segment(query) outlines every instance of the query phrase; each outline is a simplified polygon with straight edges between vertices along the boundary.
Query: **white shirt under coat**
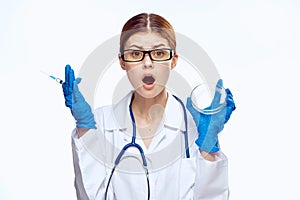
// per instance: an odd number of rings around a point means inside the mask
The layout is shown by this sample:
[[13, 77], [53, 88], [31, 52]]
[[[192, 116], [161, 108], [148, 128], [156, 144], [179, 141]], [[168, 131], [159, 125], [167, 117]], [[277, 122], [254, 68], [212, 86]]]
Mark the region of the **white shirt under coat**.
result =
[[[198, 133], [194, 122], [189, 112], [187, 110], [188, 120], [188, 131], [190, 158], [186, 158], [185, 153], [183, 131], [185, 130], [182, 107], [176, 99], [168, 92], [168, 98], [163, 119], [148, 149], [145, 146], [142, 140], [137, 136], [136, 142], [143, 148], [147, 161], [149, 173], [150, 189], [150, 200], [188, 200], [192, 199], [207, 200], [224, 200], [228, 199], [229, 192], [228, 187], [228, 177], [227, 158], [222, 152], [218, 152], [216, 161], [212, 162], [203, 159], [195, 142]], [[132, 95], [132, 91], [115, 105], [101, 107], [94, 112], [97, 125], [97, 130], [90, 130], [78, 139], [75, 129], [72, 134], [72, 141], [73, 157], [75, 173], [75, 186], [78, 200], [103, 200], [108, 181], [114, 161], [123, 146], [131, 142], [132, 130], [132, 124], [129, 112], [129, 106]], [[138, 151], [134, 148], [129, 148], [115, 171], [109, 186], [108, 193], [108, 199], [121, 200], [142, 200], [147, 199], [147, 183], [146, 178]]]

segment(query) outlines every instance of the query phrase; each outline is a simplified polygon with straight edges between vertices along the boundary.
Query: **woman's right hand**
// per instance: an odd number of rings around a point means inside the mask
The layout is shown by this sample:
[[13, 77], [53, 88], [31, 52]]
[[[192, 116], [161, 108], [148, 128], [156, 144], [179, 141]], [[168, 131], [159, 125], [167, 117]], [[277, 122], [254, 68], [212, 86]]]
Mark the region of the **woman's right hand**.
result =
[[81, 81], [81, 78], [79, 78], [75, 79], [74, 72], [70, 65], [66, 65], [65, 70], [65, 82], [62, 84], [63, 92], [65, 99], [65, 105], [70, 108], [72, 114], [76, 121], [76, 127], [83, 130], [87, 129], [96, 129], [96, 123], [90, 106], [85, 100], [83, 96], [79, 90], [78, 85]]

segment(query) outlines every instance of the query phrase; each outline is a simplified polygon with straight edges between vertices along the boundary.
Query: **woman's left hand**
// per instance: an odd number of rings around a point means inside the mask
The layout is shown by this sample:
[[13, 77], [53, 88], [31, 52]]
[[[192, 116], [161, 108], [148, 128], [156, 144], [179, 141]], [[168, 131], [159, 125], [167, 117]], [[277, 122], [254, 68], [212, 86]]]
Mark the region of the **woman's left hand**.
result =
[[[198, 138], [196, 141], [197, 146], [198, 144], [199, 149], [207, 152], [212, 153], [219, 151], [220, 148], [218, 142], [218, 135], [223, 129], [225, 124], [229, 119], [232, 113], [236, 108], [233, 100], [233, 96], [228, 88], [226, 91], [227, 95], [226, 100], [226, 107], [218, 113], [210, 115], [203, 114], [197, 111], [192, 105], [190, 97], [187, 100], [187, 104], [186, 106], [189, 111], [193, 117], [194, 120], [197, 126], [198, 134]], [[210, 107], [216, 107], [219, 101], [221, 94], [217, 89], [215, 95]], [[223, 87], [223, 82], [221, 78], [218, 82], [216, 87]]]

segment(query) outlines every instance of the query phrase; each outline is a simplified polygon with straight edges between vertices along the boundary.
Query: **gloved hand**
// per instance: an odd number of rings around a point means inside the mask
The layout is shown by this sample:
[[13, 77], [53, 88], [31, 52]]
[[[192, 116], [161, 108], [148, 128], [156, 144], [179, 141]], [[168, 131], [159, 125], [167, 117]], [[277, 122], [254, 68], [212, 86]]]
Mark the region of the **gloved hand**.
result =
[[76, 126], [77, 128], [81, 128], [96, 129], [94, 117], [91, 108], [87, 102], [85, 100], [83, 96], [79, 90], [78, 85], [81, 81], [81, 78], [79, 78], [75, 79], [74, 72], [70, 65], [66, 65], [65, 70], [65, 81], [62, 85], [64, 95], [65, 99], [65, 105], [70, 108], [72, 114], [76, 121]]
[[[218, 142], [218, 135], [223, 129], [225, 124], [229, 119], [232, 113], [236, 109], [235, 104], [233, 100], [233, 96], [228, 88], [226, 90], [227, 95], [226, 100], [226, 107], [219, 112], [215, 114], [209, 115], [203, 114], [197, 111], [192, 105], [190, 97], [187, 98], [187, 104], [186, 106], [189, 111], [193, 117], [194, 120], [197, 126], [198, 134], [199, 134], [198, 138], [196, 142], [200, 150], [203, 150], [211, 153], [219, 151], [220, 149]], [[216, 108], [221, 97], [220, 91], [216, 90], [214, 98], [211, 104], [207, 109]], [[223, 87], [223, 82], [221, 78], [218, 82], [216, 87]]]

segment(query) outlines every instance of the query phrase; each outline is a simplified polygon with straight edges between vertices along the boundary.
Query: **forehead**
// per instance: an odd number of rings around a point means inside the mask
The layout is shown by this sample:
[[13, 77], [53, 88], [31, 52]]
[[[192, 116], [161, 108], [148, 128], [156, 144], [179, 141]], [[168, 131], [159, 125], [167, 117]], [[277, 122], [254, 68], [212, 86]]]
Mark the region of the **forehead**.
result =
[[134, 47], [140, 47], [144, 49], [152, 48], [157, 47], [169, 47], [169, 45], [168, 40], [161, 36], [162, 35], [156, 32], [139, 32], [134, 34], [131, 36], [130, 36], [125, 45], [125, 49], [131, 48]]

